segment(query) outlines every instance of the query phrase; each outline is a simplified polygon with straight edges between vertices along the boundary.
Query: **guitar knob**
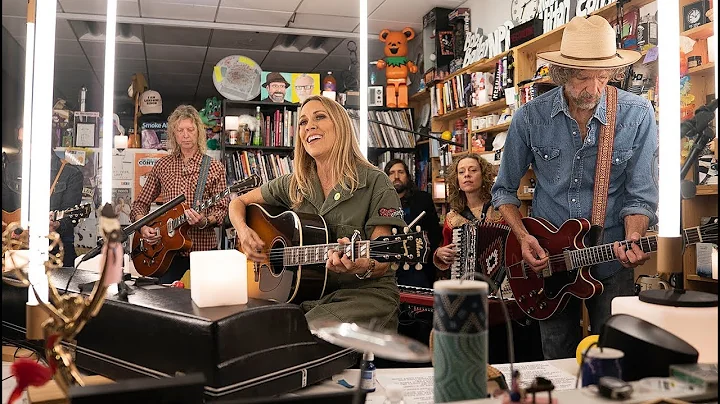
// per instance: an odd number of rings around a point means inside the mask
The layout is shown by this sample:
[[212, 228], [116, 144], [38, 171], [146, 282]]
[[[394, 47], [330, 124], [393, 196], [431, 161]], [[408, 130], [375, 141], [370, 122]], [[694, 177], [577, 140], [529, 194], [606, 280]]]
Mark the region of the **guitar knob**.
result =
[[416, 232], [419, 232], [417, 233], [421, 232], [421, 226], [417, 225], [416, 228]]
[[529, 292], [529, 297], [534, 297], [536, 293], [535, 290], [533, 290]]
[[546, 302], [542, 301], [544, 302], [540, 302], [538, 306], [540, 308], [538, 309], [543, 309], [547, 306]]
[[523, 302], [525, 299], [525, 295], [521, 295], [518, 299], [519, 302]]
[[415, 265], [415, 269], [417, 270], [421, 270], [423, 268], [422, 264], [418, 263]]
[[527, 313], [530, 314], [534, 312], [535, 311], [533, 307], [529, 307], [527, 310]]

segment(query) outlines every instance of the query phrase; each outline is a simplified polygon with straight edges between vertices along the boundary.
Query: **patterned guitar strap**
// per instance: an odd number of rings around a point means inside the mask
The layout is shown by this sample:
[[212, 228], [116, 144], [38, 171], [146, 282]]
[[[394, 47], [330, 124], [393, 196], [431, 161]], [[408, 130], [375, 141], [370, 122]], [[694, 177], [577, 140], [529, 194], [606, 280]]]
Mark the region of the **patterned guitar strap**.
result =
[[606, 86], [606, 114], [607, 124], [602, 126], [601, 133], [598, 145], [598, 151], [596, 164], [593, 203], [591, 219], [591, 225], [604, 226], [606, 216], [607, 200], [612, 163], [612, 153], [616, 122], [617, 102], [617, 88], [610, 86]]
[[196, 189], [193, 201], [194, 208], [199, 212], [199, 207], [203, 202], [202, 198], [204, 191], [208, 175], [211, 159], [208, 155], [203, 155], [199, 172], [198, 180]]

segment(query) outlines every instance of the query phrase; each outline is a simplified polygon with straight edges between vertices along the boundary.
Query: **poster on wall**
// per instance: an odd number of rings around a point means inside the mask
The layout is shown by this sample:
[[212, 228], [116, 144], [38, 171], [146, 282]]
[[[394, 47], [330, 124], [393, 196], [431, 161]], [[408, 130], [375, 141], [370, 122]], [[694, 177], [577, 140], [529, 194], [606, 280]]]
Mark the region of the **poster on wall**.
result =
[[296, 103], [301, 103], [305, 101], [305, 99], [312, 95], [320, 95], [320, 74], [316, 73], [292, 73], [291, 76], [291, 102]]
[[[147, 179], [147, 176], [154, 166], [157, 161], [168, 153], [135, 153], [134, 176], [134, 194], [136, 199], [139, 196], [143, 186], [144, 186]], [[155, 202], [162, 202], [162, 200], [158, 197]]]
[[212, 76], [215, 87], [221, 95], [228, 99], [245, 101], [254, 99], [260, 92], [260, 80], [261, 68], [255, 61], [248, 57], [237, 55], [231, 55], [222, 59], [214, 66]]
[[290, 87], [291, 73], [269, 72], [262, 72], [261, 79], [262, 84], [261, 87], [261, 101], [278, 103], [291, 102], [291, 94], [287, 91]]
[[131, 220], [130, 216], [131, 210], [131, 190], [132, 181], [117, 181], [114, 185], [112, 191], [112, 202], [121, 225], [125, 226], [131, 224]]

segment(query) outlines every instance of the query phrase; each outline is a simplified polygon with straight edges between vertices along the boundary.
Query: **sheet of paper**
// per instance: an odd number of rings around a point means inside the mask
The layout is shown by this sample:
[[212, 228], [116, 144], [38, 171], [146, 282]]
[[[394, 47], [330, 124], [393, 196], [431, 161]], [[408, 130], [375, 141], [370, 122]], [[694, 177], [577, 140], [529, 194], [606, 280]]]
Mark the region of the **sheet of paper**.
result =
[[433, 378], [434, 376], [432, 368], [422, 368], [416, 369], [408, 368], [402, 369], [402, 373], [382, 374], [377, 373], [376, 380], [380, 384], [385, 388], [391, 384], [397, 384], [403, 386], [404, 398], [404, 404], [433, 404]]
[[[514, 364], [514, 369], [520, 372], [522, 387], [528, 387], [537, 376], [541, 376], [552, 381], [556, 391], [561, 390], [569, 390], [575, 388], [576, 376], [545, 362], [525, 362]], [[508, 364], [501, 364], [497, 365], [491, 365], [503, 373], [509, 386], [511, 382], [510, 368]]]
[[656, 45], [656, 47], [650, 48], [646, 54], [644, 59], [642, 64], [646, 64], [654, 61], [658, 59], [659, 53], [659, 49]]

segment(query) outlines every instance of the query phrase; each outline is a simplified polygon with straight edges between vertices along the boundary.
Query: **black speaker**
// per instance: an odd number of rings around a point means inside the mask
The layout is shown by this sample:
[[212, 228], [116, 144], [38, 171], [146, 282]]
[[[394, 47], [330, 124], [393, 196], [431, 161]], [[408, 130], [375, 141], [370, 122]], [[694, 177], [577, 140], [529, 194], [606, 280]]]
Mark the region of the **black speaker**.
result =
[[619, 349], [624, 353], [623, 364], [623, 380], [628, 381], [634, 381], [648, 377], [669, 377], [669, 365], [697, 363], [699, 353], [693, 346], [671, 333], [653, 324], [639, 318], [625, 314], [618, 314], [610, 317], [603, 327], [599, 337], [598, 346]]
[[432, 68], [449, 72], [449, 65], [454, 57], [452, 50], [448, 51], [447, 46], [443, 46], [443, 41], [453, 37], [453, 28], [449, 21], [449, 14], [454, 10], [446, 8], [436, 7], [427, 12], [423, 19], [423, 24], [422, 41], [425, 73]]

